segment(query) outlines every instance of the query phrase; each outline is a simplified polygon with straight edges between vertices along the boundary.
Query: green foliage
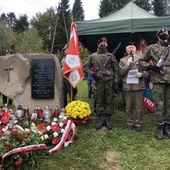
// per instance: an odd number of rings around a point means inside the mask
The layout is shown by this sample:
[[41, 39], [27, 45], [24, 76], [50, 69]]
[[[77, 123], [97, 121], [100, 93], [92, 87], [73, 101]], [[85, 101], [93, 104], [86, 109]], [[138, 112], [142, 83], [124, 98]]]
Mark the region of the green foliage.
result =
[[103, 17], [108, 15], [112, 12], [113, 8], [112, 10], [112, 5], [110, 1], [111, 0], [103, 0], [100, 2], [99, 15], [101, 17]]
[[80, 55], [79, 53], [82, 63], [86, 63], [84, 62], [86, 61], [88, 56], [89, 56], [89, 52], [88, 52], [87, 48], [86, 48], [81, 45], [80, 44], [79, 49]]
[[16, 20], [16, 17], [14, 13], [12, 12], [8, 13], [7, 15], [8, 27], [11, 28], [13, 28], [15, 24]]
[[[93, 113], [90, 119], [86, 124], [77, 126], [78, 133], [74, 144], [70, 144], [68, 147], [64, 148], [50, 156], [49, 158], [47, 157], [40, 162], [42, 162], [41, 166], [36, 170], [46, 170], [47, 168], [51, 170], [61, 170], [65, 169], [70, 170], [104, 170], [108, 169], [135, 170], [166, 170], [170, 169], [170, 165], [169, 164], [170, 160], [169, 156], [170, 152], [169, 140], [166, 136], [164, 140], [157, 140], [154, 134], [156, 126], [155, 125], [155, 115], [151, 114], [144, 114], [143, 117], [144, 121], [143, 128], [142, 132], [131, 131], [126, 128], [125, 115], [122, 111], [121, 96], [120, 94], [114, 99], [113, 103], [115, 111], [112, 117], [111, 122], [114, 126], [113, 130], [108, 130], [104, 128], [98, 131], [95, 131], [96, 117]], [[78, 89], [77, 100], [81, 99], [80, 100], [88, 102], [92, 108], [93, 104], [92, 99], [87, 98], [87, 81], [85, 80], [78, 85]], [[113, 154], [110, 157], [106, 159], [106, 155], [109, 151]], [[119, 157], [118, 155], [114, 153], [118, 153]], [[108, 159], [111, 161], [106, 161]]]
[[153, 0], [152, 2], [154, 14], [158, 16], [165, 16], [166, 15], [166, 11], [164, 1], [160, 0]]
[[73, 21], [79, 20], [81, 20], [79, 21], [84, 20], [84, 16], [85, 16], [82, 4], [81, 0], [75, 0], [75, 2], [74, 2], [72, 11]]
[[53, 8], [49, 8], [51, 9], [46, 9], [48, 10], [44, 13], [43, 14], [39, 12], [40, 13], [36, 13], [36, 16], [33, 17], [30, 22], [31, 22], [32, 27], [37, 29], [39, 33], [40, 37], [42, 37], [44, 41], [44, 46], [43, 46], [45, 50], [49, 51], [51, 50], [51, 46], [54, 30], [56, 16], [55, 12]]
[[[169, 161], [170, 163], [170, 144], [169, 146], [170, 139], [165, 136], [163, 140], [159, 140], [155, 138], [155, 131], [156, 127], [155, 120], [155, 115], [151, 113], [147, 114], [143, 113], [143, 132], [137, 132], [134, 130], [128, 130], [126, 127], [126, 118], [125, 114], [122, 110], [121, 94], [119, 94], [114, 98], [113, 105], [115, 110], [111, 118], [111, 122], [113, 126], [113, 130], [107, 130], [106, 128], [96, 131], [95, 127], [97, 119], [95, 114], [93, 112], [86, 124], [82, 125], [77, 125], [77, 135], [75, 139], [75, 143], [68, 145], [70, 146], [65, 147], [49, 156], [50, 155], [43, 155], [39, 154], [39, 156], [35, 154], [36, 158], [42, 163], [36, 168], [32, 168], [35, 170], [47, 170], [45, 169], [54, 170], [81, 170], [107, 170], [111, 169], [124, 170], [169, 170], [170, 166]], [[78, 86], [78, 93], [75, 100], [79, 100], [87, 102], [90, 104], [91, 108], [93, 108], [93, 99], [87, 98], [87, 80], [83, 80]], [[108, 152], [112, 154], [107, 158], [106, 156]], [[29, 169], [29, 162], [28, 167]]]
[[28, 28], [29, 27], [28, 18], [26, 15], [23, 15], [19, 17], [19, 19], [15, 21], [15, 25], [13, 26], [13, 30], [17, 32], [18, 33], [26, 31]]
[[34, 28], [29, 28], [29, 29], [22, 34], [21, 34], [18, 36], [18, 40], [15, 46], [15, 52], [20, 53], [39, 53], [43, 52], [43, 41], [41, 37], [39, 36], [38, 32], [39, 31]]
[[149, 12], [150, 10], [151, 12], [151, 5], [149, 1], [147, 0], [134, 0], [133, 2], [141, 8]]
[[8, 28], [6, 25], [6, 21], [2, 21], [4, 22], [0, 23], [0, 38], [1, 36], [0, 41], [0, 54], [3, 55], [4, 55], [6, 50], [9, 49], [11, 49], [13, 45], [16, 41], [16, 37], [15, 34], [12, 30], [13, 29]]
[[57, 29], [55, 41], [55, 44], [61, 48], [65, 45], [64, 44], [68, 43], [69, 39], [70, 27], [72, 21], [71, 18], [71, 14], [70, 9], [69, 0], [61, 0], [61, 4], [60, 2], [57, 9], [59, 10], [57, 12], [58, 16]]

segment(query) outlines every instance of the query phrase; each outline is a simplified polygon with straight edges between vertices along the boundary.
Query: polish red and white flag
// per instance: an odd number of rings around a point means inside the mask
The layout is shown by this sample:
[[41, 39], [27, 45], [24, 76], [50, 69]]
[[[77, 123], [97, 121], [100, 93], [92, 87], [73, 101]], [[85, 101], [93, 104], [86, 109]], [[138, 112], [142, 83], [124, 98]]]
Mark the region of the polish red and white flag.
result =
[[73, 88], [74, 88], [83, 80], [84, 76], [84, 74], [81, 61], [79, 55], [79, 43], [77, 29], [77, 25], [73, 22], [72, 21], [70, 32], [70, 36], [69, 45], [68, 47], [66, 56], [63, 67], [63, 74], [65, 78], [69, 81]]

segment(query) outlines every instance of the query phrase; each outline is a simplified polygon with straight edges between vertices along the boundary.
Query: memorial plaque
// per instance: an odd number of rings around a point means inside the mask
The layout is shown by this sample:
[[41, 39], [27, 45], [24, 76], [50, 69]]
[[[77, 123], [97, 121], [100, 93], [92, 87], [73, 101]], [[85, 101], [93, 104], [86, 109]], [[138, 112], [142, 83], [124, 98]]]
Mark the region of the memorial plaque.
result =
[[50, 59], [52, 58], [48, 59], [32, 59], [32, 74], [31, 93], [31, 97], [34, 99], [53, 99], [54, 97], [54, 87], [55, 69], [55, 64], [54, 59]]

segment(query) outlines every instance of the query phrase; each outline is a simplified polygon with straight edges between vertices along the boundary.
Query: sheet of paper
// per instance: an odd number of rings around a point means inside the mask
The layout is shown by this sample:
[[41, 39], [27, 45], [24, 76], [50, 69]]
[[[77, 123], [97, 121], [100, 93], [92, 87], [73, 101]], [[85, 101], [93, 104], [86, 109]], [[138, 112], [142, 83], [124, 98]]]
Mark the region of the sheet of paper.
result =
[[138, 69], [133, 69], [135, 70], [129, 70], [126, 82], [128, 84], [138, 84], [139, 82], [139, 78], [137, 78], [136, 79], [135, 74], [138, 73]]

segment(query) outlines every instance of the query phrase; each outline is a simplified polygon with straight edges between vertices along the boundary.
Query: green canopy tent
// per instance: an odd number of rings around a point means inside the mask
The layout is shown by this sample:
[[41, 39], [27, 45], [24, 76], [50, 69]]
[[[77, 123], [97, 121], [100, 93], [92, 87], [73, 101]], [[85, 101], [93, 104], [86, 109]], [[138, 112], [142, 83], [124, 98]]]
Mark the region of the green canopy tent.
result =
[[116, 55], [121, 56], [122, 56], [125, 51], [125, 46], [127, 42], [132, 41], [136, 42], [136, 44], [140, 37], [144, 37], [147, 43], [149, 44], [157, 42], [156, 33], [160, 27], [164, 26], [170, 29], [170, 16], [162, 17], [158, 17], [145, 11], [132, 2], [129, 2], [129, 3], [119, 10], [105, 17], [93, 20], [83, 21], [76, 21], [77, 26], [78, 30], [79, 41], [92, 52], [96, 51], [97, 46], [97, 42], [101, 37], [105, 36], [108, 40], [108, 45], [109, 43], [108, 49], [111, 53], [120, 41], [121, 42], [122, 42], [121, 46]]

